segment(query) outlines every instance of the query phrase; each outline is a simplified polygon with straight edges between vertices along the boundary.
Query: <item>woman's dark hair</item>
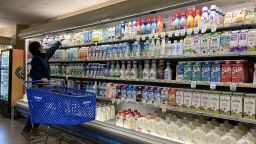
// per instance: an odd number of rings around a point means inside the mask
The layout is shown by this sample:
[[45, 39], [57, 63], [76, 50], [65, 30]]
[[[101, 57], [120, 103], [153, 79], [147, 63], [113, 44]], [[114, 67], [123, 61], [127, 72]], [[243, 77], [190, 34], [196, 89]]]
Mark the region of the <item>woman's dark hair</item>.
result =
[[41, 46], [41, 44], [39, 42], [35, 41], [34, 41], [30, 43], [29, 46], [29, 50], [30, 52], [33, 56], [40, 55], [40, 50], [39, 50]]

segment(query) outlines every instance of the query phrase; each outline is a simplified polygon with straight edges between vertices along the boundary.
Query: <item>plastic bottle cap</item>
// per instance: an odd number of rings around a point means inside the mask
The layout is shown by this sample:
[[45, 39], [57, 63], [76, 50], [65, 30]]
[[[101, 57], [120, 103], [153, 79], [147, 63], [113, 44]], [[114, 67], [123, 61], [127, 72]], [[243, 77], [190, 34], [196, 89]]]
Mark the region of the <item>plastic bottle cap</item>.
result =
[[210, 7], [211, 10], [216, 9], [216, 5], [211, 5], [211, 9]]
[[186, 11], [182, 11], [182, 14], [180, 15], [185, 16], [186, 15]]
[[158, 17], [158, 20], [162, 20], [162, 16], [160, 14]]
[[173, 22], [175, 20], [176, 16], [174, 14], [172, 17]]
[[208, 7], [203, 7], [202, 10], [204, 12], [208, 12]]
[[194, 14], [193, 10], [189, 10], [188, 13], [189, 15], [193, 16], [193, 12]]
[[176, 17], [180, 17], [180, 13], [178, 12], [176, 12]]
[[151, 18], [154, 20], [152, 21], [156, 21], [156, 17]]
[[149, 18], [148, 17], [147, 22], [150, 22], [152, 20]]

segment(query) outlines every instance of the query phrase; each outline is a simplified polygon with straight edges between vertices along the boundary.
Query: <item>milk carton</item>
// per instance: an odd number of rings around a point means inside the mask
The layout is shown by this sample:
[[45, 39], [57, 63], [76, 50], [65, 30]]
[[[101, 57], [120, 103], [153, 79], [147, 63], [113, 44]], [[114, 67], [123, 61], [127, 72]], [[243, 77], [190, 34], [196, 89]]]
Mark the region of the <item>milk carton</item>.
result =
[[184, 65], [184, 71], [183, 80], [191, 80], [192, 76], [192, 62], [186, 62]]
[[201, 65], [201, 71], [202, 69], [201, 77], [201, 81], [210, 81], [211, 79], [211, 62], [209, 61], [205, 61], [207, 62], [202, 62]]
[[158, 104], [157, 105], [161, 104], [161, 94], [162, 88], [160, 87], [156, 87], [154, 97], [154, 104]]
[[220, 53], [220, 34], [222, 33], [218, 32], [215, 32], [217, 33], [213, 33], [211, 36], [211, 40], [210, 44], [211, 54], [215, 54]]
[[172, 107], [175, 107], [176, 105], [176, 89], [172, 88], [171, 87], [168, 91], [168, 105]]
[[226, 53], [230, 52], [230, 48], [231, 34], [230, 32], [225, 32], [221, 34], [220, 39], [220, 53]]
[[215, 114], [219, 114], [220, 112], [220, 94], [222, 93], [218, 92], [212, 91], [214, 92], [210, 92], [210, 112]]
[[222, 61], [213, 61], [211, 64], [211, 82], [220, 82], [221, 74], [221, 65]]
[[142, 103], [147, 103], [148, 99], [149, 99], [148, 92], [148, 91], [150, 87], [147, 87], [147, 86], [143, 88], [142, 91]]
[[240, 60], [236, 61], [236, 62], [232, 64], [232, 82], [235, 83], [243, 83], [247, 82], [248, 76], [247, 69], [248, 71], [247, 66], [247, 61], [243, 60]]
[[178, 62], [176, 69], [176, 80], [178, 81], [182, 81], [184, 77], [184, 68], [185, 62]]
[[161, 93], [161, 104], [163, 105], [167, 105], [168, 103], [169, 89], [170, 88], [164, 87], [163, 86]]
[[201, 62], [194, 62], [192, 65], [192, 81], [200, 81], [201, 79]]
[[256, 105], [256, 101], [255, 94], [246, 94], [246, 96], [244, 98], [244, 103], [243, 116], [244, 118], [255, 119], [256, 111], [255, 113]]
[[250, 52], [256, 52], [256, 38], [255, 40], [256, 34], [256, 30], [250, 30], [247, 35], [247, 51]]
[[230, 52], [234, 52], [238, 51], [239, 39], [239, 31], [232, 31], [231, 33], [230, 48]]
[[193, 42], [192, 36], [188, 36], [184, 39], [184, 43], [183, 54], [186, 55], [190, 55], [191, 54], [192, 44], [192, 40]]
[[195, 35], [193, 36], [192, 45], [192, 54], [197, 55], [197, 54], [201, 54], [201, 48], [200, 50], [201, 46], [201, 35]]
[[195, 90], [192, 94], [192, 104], [191, 105], [193, 106], [191, 106], [193, 110], [199, 111], [201, 107], [200, 108], [201, 104], [201, 97], [202, 91], [199, 91]]
[[178, 91], [177, 89], [176, 96], [176, 108], [178, 108], [183, 109], [184, 105], [184, 90], [183, 89], [179, 89]]
[[192, 103], [192, 91], [186, 90], [183, 92], [184, 96], [184, 109], [191, 109]]
[[201, 53], [204, 54], [209, 54], [210, 52], [210, 46], [211, 34], [203, 34], [201, 40]]
[[210, 96], [208, 92], [206, 91], [204, 92], [202, 92], [201, 95], [201, 105], [200, 103], [201, 107], [201, 110], [204, 112], [209, 112], [210, 104]]
[[231, 82], [232, 80], [232, 67], [233, 61], [224, 61], [221, 66], [221, 82]]
[[247, 44], [248, 38], [247, 33], [248, 35], [248, 30], [241, 30], [239, 34], [239, 40], [238, 47], [237, 51], [240, 52], [247, 52]]
[[233, 94], [226, 92], [222, 92], [221, 96], [220, 97], [220, 114], [225, 115], [226, 115], [230, 116], [231, 106], [231, 95]]
[[232, 97], [231, 98], [231, 116], [240, 117], [242, 117], [243, 111], [243, 93], [233, 93]]

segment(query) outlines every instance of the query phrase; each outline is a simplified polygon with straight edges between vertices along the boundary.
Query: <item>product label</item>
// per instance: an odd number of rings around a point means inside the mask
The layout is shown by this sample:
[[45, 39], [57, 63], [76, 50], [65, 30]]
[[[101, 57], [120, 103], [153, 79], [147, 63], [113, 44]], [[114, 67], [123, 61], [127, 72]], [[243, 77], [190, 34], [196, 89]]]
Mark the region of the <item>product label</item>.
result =
[[230, 116], [231, 108], [231, 95], [222, 94], [220, 97], [220, 114], [226, 115]]
[[233, 95], [231, 98], [231, 116], [240, 117], [242, 117], [243, 107], [243, 97], [242, 95], [240, 96]]

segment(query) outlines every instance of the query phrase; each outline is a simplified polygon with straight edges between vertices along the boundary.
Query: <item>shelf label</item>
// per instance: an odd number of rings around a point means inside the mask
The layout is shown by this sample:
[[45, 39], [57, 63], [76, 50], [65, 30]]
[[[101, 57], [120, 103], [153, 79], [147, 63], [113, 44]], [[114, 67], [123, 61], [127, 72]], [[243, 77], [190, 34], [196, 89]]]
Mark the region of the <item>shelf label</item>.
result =
[[174, 31], [170, 31], [168, 34], [168, 36], [170, 39], [173, 35]]
[[162, 112], [164, 112], [165, 113], [167, 109], [167, 106], [166, 105], [162, 105]]
[[186, 29], [181, 29], [180, 31], [180, 35], [183, 36], [186, 34]]
[[195, 27], [194, 30], [194, 34], [198, 34], [199, 32], [199, 27]]
[[180, 30], [176, 30], [175, 32], [175, 36], [180, 36]]
[[152, 36], [154, 35], [150, 34], [148, 35], [149, 39], [152, 39], [154, 37]]
[[191, 81], [191, 88], [196, 88], [196, 81]]
[[164, 32], [161, 33], [161, 38], [165, 38], [166, 33]]
[[212, 82], [211, 84], [210, 82], [210, 89], [212, 90], [216, 90], [216, 83]]
[[142, 40], [146, 40], [146, 35], [142, 35], [141, 38]]
[[217, 25], [212, 25], [211, 28], [211, 32], [216, 32], [217, 28]]
[[191, 35], [193, 31], [193, 30], [194, 29], [190, 28], [188, 29], [187, 30], [187, 35]]
[[154, 35], [154, 38], [158, 38], [159, 34], [158, 36], [158, 33]]
[[237, 84], [235, 83], [231, 83], [230, 86], [230, 91], [236, 91], [237, 87]]

